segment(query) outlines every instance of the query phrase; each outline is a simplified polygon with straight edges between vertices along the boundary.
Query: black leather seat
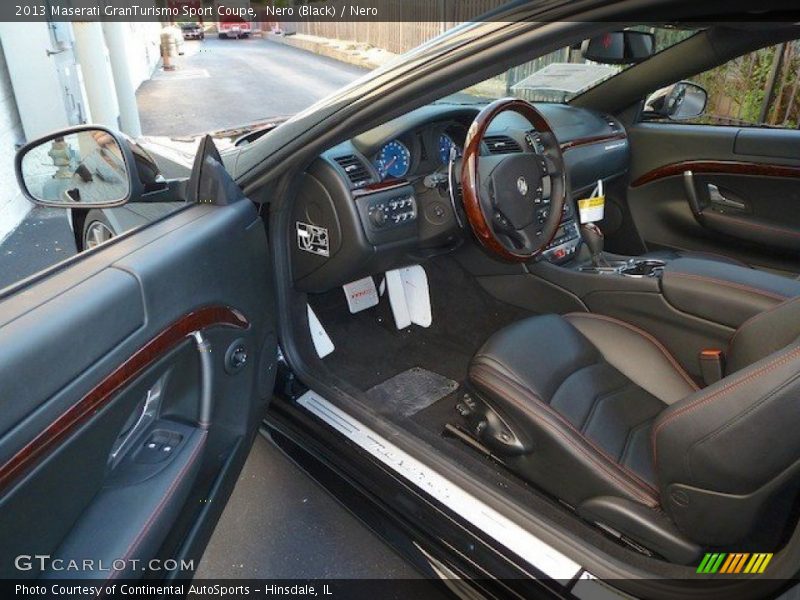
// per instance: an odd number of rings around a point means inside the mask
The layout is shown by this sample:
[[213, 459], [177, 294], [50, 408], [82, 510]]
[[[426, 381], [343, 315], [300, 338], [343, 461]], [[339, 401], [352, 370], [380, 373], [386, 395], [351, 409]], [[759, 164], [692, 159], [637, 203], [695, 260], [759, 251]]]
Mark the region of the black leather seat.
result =
[[630, 324], [606, 316], [584, 313], [532, 317], [511, 325], [492, 336], [474, 357], [468, 374], [473, 393], [480, 401], [472, 417], [477, 436], [516, 473], [576, 509], [582, 516], [633, 539], [673, 561], [684, 563], [695, 561], [702, 547], [723, 547], [747, 540], [778, 501], [797, 492], [800, 470], [800, 298], [790, 299], [744, 323], [734, 336], [728, 354], [729, 376], [702, 390], [656, 338]]

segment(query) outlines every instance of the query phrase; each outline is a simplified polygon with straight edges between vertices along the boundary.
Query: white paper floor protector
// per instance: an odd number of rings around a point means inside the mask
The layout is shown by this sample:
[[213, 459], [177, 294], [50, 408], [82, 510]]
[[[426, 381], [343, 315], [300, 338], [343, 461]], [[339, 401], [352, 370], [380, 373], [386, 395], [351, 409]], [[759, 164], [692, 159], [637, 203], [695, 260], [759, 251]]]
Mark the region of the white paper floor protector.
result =
[[580, 221], [582, 223], [586, 223], [602, 221], [604, 217], [605, 198], [602, 179], [601, 178], [588, 198], [578, 199], [578, 206]]
[[349, 310], [353, 314], [374, 306], [378, 304], [379, 298], [373, 277], [369, 276], [364, 278], [344, 285], [343, 288], [347, 299]]
[[429, 327], [432, 323], [432, 316], [430, 296], [426, 272], [419, 264], [409, 267], [386, 272], [386, 280], [390, 303], [395, 320], [398, 329], [404, 329], [413, 323], [423, 327]]
[[335, 350], [335, 346], [311, 307], [307, 304], [308, 320], [313, 343], [316, 351], [319, 357], [323, 358], [331, 353]]
[[386, 273], [386, 281], [390, 304], [395, 321], [397, 329], [403, 329], [411, 325], [411, 321], [404, 290], [400, 270], [394, 270]]

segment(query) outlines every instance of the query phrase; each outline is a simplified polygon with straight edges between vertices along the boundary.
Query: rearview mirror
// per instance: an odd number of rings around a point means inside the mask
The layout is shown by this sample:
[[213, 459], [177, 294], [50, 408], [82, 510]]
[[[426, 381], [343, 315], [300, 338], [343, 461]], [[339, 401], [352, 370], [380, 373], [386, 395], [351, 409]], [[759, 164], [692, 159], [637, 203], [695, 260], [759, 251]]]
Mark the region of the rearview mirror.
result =
[[95, 126], [84, 126], [53, 133], [28, 144], [18, 151], [15, 164], [18, 183], [27, 198], [37, 204], [54, 207], [73, 207], [77, 204], [87, 207], [110, 207], [122, 205], [129, 200], [132, 194], [133, 183], [131, 173], [132, 154], [126, 143], [118, 135], [107, 129]]
[[706, 90], [697, 84], [687, 81], [681, 81], [664, 88], [659, 89], [648, 97], [645, 103], [644, 110], [646, 115], [677, 120], [683, 120], [695, 118], [703, 114], [706, 107], [708, 96]]
[[655, 48], [655, 36], [651, 33], [629, 30], [609, 32], [584, 41], [581, 50], [584, 59], [600, 63], [614, 65], [639, 63], [653, 55]]

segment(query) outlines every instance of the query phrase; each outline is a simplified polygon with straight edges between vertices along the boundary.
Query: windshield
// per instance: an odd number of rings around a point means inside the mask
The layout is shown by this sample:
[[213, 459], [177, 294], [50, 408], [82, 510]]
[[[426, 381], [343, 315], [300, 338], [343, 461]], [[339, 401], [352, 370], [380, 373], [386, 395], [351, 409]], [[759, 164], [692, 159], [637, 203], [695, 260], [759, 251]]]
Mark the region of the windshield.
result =
[[[336, 23], [317, 22], [268, 24], [259, 22], [243, 23], [230, 21], [208, 24], [187, 20], [177, 28], [163, 30], [156, 24], [131, 25], [131, 35], [160, 42], [160, 36], [168, 32], [174, 42], [168, 62], [159, 66], [152, 63], [157, 54], [140, 52], [144, 57], [138, 72], [145, 74], [135, 94], [142, 134], [150, 136], [176, 138], [196, 143], [199, 135], [208, 132], [226, 139], [220, 146], [228, 147], [249, 132], [274, 127], [275, 121], [293, 116], [346, 87], [370, 72], [398, 59], [400, 55], [452, 28], [453, 23], [411, 22], [393, 23], [391, 28], [375, 27], [370, 22], [354, 22], [343, 28]], [[446, 100], [466, 103], [484, 102], [506, 96], [541, 102], [565, 102], [628, 67], [584, 59], [580, 42], [511, 68]], [[695, 30], [648, 26], [628, 29], [654, 34], [653, 50], [660, 51], [692, 35]], [[403, 36], [395, 35], [397, 28], [403, 29]]]
[[[504, 97], [512, 96], [535, 102], [547, 102], [564, 103], [630, 67], [634, 63], [623, 65], [606, 64], [584, 58], [581, 44], [568, 46], [512, 68], [444, 99], [443, 102], [480, 103]], [[696, 34], [697, 29], [681, 29], [670, 27], [641, 26], [630, 29], [654, 34], [654, 53], [662, 51]]]

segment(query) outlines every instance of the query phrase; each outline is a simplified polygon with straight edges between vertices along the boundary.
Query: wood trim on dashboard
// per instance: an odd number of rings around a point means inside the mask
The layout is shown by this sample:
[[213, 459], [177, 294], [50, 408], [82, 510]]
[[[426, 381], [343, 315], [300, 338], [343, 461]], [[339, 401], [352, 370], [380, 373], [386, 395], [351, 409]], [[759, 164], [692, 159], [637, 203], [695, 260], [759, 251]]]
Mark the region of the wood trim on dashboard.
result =
[[224, 306], [210, 306], [188, 313], [173, 323], [138, 350], [97, 385], [0, 467], [0, 489], [4, 488], [33, 467], [67, 437], [109, 403], [116, 393], [130, 383], [150, 365], [192, 333], [215, 326], [223, 326], [244, 329], [250, 327], [247, 319], [235, 309]]
[[619, 140], [626, 140], [628, 135], [624, 132], [620, 132], [615, 134], [603, 135], [578, 138], [562, 143], [560, 147], [562, 152], [578, 147]]
[[695, 174], [726, 174], [771, 177], [779, 177], [800, 178], [800, 167], [762, 163], [735, 161], [709, 160], [688, 160], [664, 165], [654, 169], [640, 176], [631, 183], [631, 187], [637, 187], [663, 179], [680, 175], [686, 171], [690, 171]]
[[361, 188], [353, 189], [351, 193], [354, 198], [389, 190], [402, 187], [409, 185], [409, 181], [405, 179], [392, 179], [369, 184]]

